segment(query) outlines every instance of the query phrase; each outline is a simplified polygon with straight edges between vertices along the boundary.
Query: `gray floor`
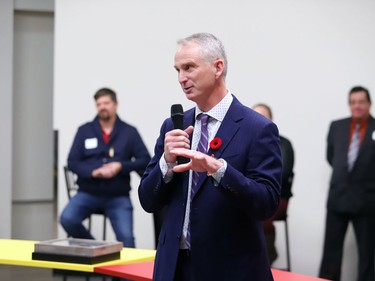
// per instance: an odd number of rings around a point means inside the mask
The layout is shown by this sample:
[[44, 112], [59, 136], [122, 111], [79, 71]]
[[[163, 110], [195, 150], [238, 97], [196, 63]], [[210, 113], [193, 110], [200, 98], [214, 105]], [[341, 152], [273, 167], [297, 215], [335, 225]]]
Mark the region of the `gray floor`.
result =
[[[57, 238], [57, 224], [56, 207], [55, 202], [14, 202], [12, 210], [12, 239], [35, 240], [39, 241]], [[50, 269], [19, 266], [3, 265], [0, 264], [0, 281], [63, 281], [64, 279], [63, 275]], [[66, 281], [70, 281], [87, 280], [86, 276], [78, 276], [76, 272], [74, 275], [70, 274], [66, 279]], [[89, 281], [103, 280], [103, 276], [90, 276]], [[108, 276], [105, 280], [112, 280]]]

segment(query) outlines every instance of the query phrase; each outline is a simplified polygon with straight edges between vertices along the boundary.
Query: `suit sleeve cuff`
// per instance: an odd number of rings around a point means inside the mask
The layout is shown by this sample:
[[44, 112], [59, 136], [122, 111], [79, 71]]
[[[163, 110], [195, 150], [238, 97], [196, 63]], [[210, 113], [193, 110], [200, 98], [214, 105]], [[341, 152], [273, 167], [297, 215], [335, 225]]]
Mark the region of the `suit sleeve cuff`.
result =
[[223, 166], [222, 166], [215, 172], [209, 175], [210, 176], [214, 179], [214, 185], [217, 186], [218, 186], [221, 180], [224, 175], [227, 168], [227, 163], [224, 159], [220, 158], [221, 159], [217, 159], [223, 163]]
[[163, 179], [165, 183], [169, 183], [172, 179], [174, 174], [173, 169], [173, 167], [177, 165], [177, 163], [168, 163], [165, 161], [164, 154], [163, 154], [159, 161], [159, 164], [161, 172], [163, 176]]

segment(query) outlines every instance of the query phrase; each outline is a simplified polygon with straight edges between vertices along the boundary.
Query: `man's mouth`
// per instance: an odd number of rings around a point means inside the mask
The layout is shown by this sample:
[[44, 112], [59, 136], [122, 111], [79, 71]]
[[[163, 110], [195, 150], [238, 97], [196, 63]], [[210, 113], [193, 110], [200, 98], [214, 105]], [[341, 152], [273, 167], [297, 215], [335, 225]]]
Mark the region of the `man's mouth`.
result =
[[190, 92], [193, 87], [191, 86], [187, 87], [185, 87], [183, 88], [185, 93]]

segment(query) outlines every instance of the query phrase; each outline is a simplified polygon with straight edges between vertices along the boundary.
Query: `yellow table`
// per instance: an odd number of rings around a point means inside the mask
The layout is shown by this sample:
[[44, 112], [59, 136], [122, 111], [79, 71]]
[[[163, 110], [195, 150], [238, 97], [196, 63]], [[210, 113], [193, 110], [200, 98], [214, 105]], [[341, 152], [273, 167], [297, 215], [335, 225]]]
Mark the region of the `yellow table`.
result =
[[154, 250], [148, 250], [132, 248], [123, 248], [121, 252], [121, 257], [120, 259], [107, 262], [94, 264], [90, 265], [86, 264], [68, 263], [37, 260], [32, 260], [32, 253], [34, 250], [34, 244], [38, 241], [24, 240], [0, 239], [0, 264], [37, 267], [70, 270], [89, 272], [94, 272], [94, 268], [100, 266], [115, 265], [154, 260], [156, 251]]

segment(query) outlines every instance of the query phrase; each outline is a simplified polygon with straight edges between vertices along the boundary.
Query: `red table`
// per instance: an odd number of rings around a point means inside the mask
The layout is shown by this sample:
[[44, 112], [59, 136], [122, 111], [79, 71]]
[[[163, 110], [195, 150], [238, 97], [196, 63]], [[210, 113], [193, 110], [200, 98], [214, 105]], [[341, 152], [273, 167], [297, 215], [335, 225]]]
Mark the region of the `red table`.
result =
[[[138, 281], [152, 281], [152, 276], [153, 272], [154, 262], [150, 261], [151, 262], [144, 262], [138, 263], [117, 265], [107, 266], [103, 266], [95, 267], [95, 272], [117, 277], [126, 278]], [[272, 269], [273, 276], [275, 281], [328, 281], [328, 280], [289, 272], [275, 269]]]

